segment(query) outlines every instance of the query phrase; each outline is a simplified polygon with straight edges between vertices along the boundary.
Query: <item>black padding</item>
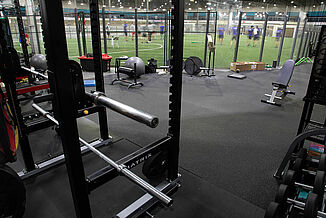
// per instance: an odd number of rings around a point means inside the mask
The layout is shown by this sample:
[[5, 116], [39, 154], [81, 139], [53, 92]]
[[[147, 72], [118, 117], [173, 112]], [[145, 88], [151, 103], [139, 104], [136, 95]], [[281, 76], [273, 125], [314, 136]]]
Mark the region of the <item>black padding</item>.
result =
[[76, 103], [78, 108], [84, 108], [86, 103], [85, 90], [83, 76], [81, 67], [79, 63], [75, 61], [71, 60], [69, 60], [70, 69], [70, 73], [72, 73], [73, 77], [73, 84], [75, 96]]
[[134, 71], [135, 70], [127, 67], [119, 67], [118, 69], [119, 73], [127, 74], [128, 75], [133, 73]]
[[287, 60], [283, 65], [275, 82], [273, 82], [273, 85], [282, 88], [286, 88], [288, 85], [290, 81], [293, 74], [294, 67], [295, 65], [295, 61], [293, 60]]
[[44, 95], [34, 97], [33, 100], [34, 103], [38, 104], [43, 102], [52, 101], [53, 101], [54, 97], [54, 94], [52, 93]]

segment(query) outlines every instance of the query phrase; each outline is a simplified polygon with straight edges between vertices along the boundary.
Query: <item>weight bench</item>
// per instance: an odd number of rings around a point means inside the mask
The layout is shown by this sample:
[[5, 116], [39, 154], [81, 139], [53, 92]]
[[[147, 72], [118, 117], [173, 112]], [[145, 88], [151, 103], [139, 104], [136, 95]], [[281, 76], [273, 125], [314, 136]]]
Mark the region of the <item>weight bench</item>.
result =
[[[282, 100], [287, 94], [291, 94], [296, 95], [294, 94], [296, 93], [289, 90], [288, 91], [289, 83], [293, 74], [294, 67], [295, 65], [295, 61], [293, 60], [287, 60], [284, 64], [279, 73], [278, 77], [276, 81], [272, 83], [273, 87], [272, 93], [270, 94], [265, 94], [265, 96], [270, 98], [267, 100], [261, 100], [261, 102], [278, 106], [282, 106], [280, 105], [282, 104], [275, 102], [275, 99]], [[280, 91], [281, 95], [277, 95]]]
[[[116, 62], [115, 73], [117, 74], [117, 78], [112, 81], [111, 85], [115, 85], [113, 84], [118, 81], [129, 84], [128, 87], [128, 89], [135, 86], [143, 86], [143, 83], [137, 81], [138, 76], [137, 73], [136, 62], [133, 69], [128, 67], [121, 67], [120, 65], [122, 60], [126, 60], [129, 58], [127, 57], [119, 57], [121, 58], [116, 58]], [[129, 77], [133, 79], [133, 82], [130, 81], [126, 78], [122, 78], [120, 77], [120, 73], [128, 75]]]
[[111, 44], [112, 48], [114, 48], [116, 44], [117, 48], [119, 48], [119, 36], [115, 36], [115, 37], [110, 38], [107, 40], [111, 40]]

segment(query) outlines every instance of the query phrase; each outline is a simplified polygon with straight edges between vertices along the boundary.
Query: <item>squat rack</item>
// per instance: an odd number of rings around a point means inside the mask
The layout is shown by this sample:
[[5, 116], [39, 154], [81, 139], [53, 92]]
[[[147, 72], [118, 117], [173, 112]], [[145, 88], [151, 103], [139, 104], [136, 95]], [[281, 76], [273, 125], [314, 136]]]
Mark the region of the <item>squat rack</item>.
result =
[[[56, 85], [55, 89], [57, 106], [58, 110], [57, 118], [60, 124], [62, 142], [74, 205], [77, 217], [92, 217], [88, 195], [91, 191], [119, 175], [119, 171], [111, 166], [108, 166], [86, 177], [81, 155], [77, 125], [76, 120], [77, 109], [74, 103], [75, 99], [72, 83], [72, 76], [69, 72], [67, 45], [64, 24], [62, 5], [62, 1], [58, 0], [40, 0], [40, 6], [41, 16], [43, 21], [44, 41], [48, 63], [48, 69], [53, 76]], [[121, 159], [117, 163], [122, 164], [129, 169], [133, 168], [151, 156], [162, 150], [167, 150], [168, 171], [166, 181], [162, 183], [157, 187], [158, 191], [165, 193], [172, 189], [178, 187], [177, 180], [179, 176], [178, 169], [180, 128], [182, 85], [182, 71], [183, 47], [183, 43], [184, 20], [184, 0], [172, 0], [173, 7], [172, 11], [171, 28], [172, 39], [171, 44], [171, 72], [169, 94], [169, 126], [167, 136]], [[96, 88], [103, 88], [104, 93], [104, 80], [102, 72], [101, 48], [98, 0], [90, 0], [90, 10], [95, 76], [96, 84]], [[158, 201], [152, 198], [140, 198], [141, 204], [137, 206], [133, 205], [125, 210], [137, 211], [141, 208], [146, 209]], [[100, 124], [107, 121], [106, 112], [105, 107], [100, 113], [99, 118]], [[101, 128], [101, 138], [107, 138], [108, 133], [108, 129]], [[125, 215], [126, 211], [122, 211]]]

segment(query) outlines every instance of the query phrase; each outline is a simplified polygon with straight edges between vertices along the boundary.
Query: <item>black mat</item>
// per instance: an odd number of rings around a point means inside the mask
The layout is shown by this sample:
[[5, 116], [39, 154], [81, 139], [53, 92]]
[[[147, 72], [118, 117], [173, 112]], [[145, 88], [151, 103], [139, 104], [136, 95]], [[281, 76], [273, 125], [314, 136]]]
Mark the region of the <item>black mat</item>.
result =
[[[230, 200], [239, 200], [238, 204], [247, 205], [254, 212], [248, 211], [248, 217], [260, 214], [259, 210], [246, 202], [246, 200], [264, 209], [274, 198], [277, 187], [276, 181], [272, 176], [278, 166], [297, 130], [303, 104], [302, 99], [305, 94], [312, 64], [304, 64], [296, 68], [291, 82], [292, 90], [296, 92], [295, 96], [289, 95], [283, 102], [282, 108], [261, 103], [264, 93], [270, 92], [272, 88], [271, 82], [277, 77], [278, 71], [250, 72], [246, 74], [248, 78], [242, 81], [225, 77], [230, 72], [222, 71], [216, 72], [217, 77], [203, 78], [183, 76], [182, 131], [181, 137], [180, 166], [190, 172], [200, 177], [196, 190], [191, 188], [195, 180], [185, 174], [185, 182], [183, 189], [176, 193], [176, 206], [170, 209], [172, 213], [162, 211], [162, 217], [181, 216], [187, 213], [184, 208], [192, 209], [197, 218], [201, 212], [207, 217], [223, 217], [227, 215], [237, 217]], [[127, 138], [142, 146], [166, 135], [168, 119], [168, 101], [169, 75], [144, 75], [140, 80], [145, 86], [141, 88], [128, 89], [124, 86], [116, 85], [109, 85], [114, 77], [110, 75], [105, 77], [106, 91], [107, 95], [122, 102], [156, 115], [160, 118], [160, 124], [157, 129], [152, 129], [120, 115], [114, 112], [108, 111], [110, 134]], [[28, 188], [33, 204], [26, 217], [50, 217], [45, 215], [57, 214], [52, 217], [72, 217], [73, 208], [64, 167], [38, 178], [37, 184]], [[128, 188], [129, 183], [125, 184], [119, 180], [114, 180], [94, 192], [91, 196], [92, 207], [96, 217], [104, 217], [111, 213], [113, 209], [121, 209], [125, 206], [142, 193], [139, 189], [133, 186]], [[85, 160], [87, 172], [106, 164], [93, 162], [92, 156], [87, 156]], [[44, 206], [49, 205], [52, 209], [46, 209], [35, 216], [33, 212], [36, 208], [35, 203], [40, 202]], [[317, 106], [314, 118], [323, 120], [326, 115], [326, 111]], [[123, 201], [109, 202], [107, 198], [116, 194], [123, 197]], [[189, 199], [187, 203], [182, 201], [185, 207], [177, 206], [178, 196], [182, 199]], [[125, 147], [117, 144], [108, 152], [116, 152]], [[87, 117], [94, 122], [98, 122], [95, 114]], [[207, 187], [215, 193], [210, 195], [203, 187]], [[115, 183], [124, 189], [117, 188], [110, 192]], [[238, 210], [245, 211], [246, 205]], [[41, 199], [49, 195], [50, 199]]]

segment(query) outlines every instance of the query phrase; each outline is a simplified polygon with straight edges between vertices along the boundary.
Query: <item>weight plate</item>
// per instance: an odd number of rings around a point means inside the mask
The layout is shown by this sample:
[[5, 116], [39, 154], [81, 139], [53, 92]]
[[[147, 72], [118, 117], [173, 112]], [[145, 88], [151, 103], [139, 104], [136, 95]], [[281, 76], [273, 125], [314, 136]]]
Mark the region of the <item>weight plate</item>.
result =
[[143, 174], [149, 179], [153, 179], [161, 177], [165, 172], [167, 169], [167, 152], [165, 151], [161, 151], [145, 161], [143, 165], [142, 170]]
[[318, 170], [322, 171], [326, 171], [326, 154], [321, 154], [319, 161], [319, 163]]
[[318, 210], [319, 206], [319, 202], [320, 202], [318, 195], [314, 193], [310, 193], [306, 201], [304, 211], [304, 218], [310, 218], [317, 217]]
[[204, 65], [202, 61], [199, 57], [194, 56], [190, 56], [192, 57], [187, 58], [185, 62], [185, 66], [184, 68], [186, 72], [190, 75], [196, 75], [200, 73], [201, 72], [200, 68], [203, 67], [204, 67]]
[[293, 168], [294, 171], [297, 172], [301, 172], [303, 168], [303, 164], [304, 162], [302, 158], [296, 158]]
[[268, 207], [265, 213], [264, 218], [281, 218], [283, 213], [283, 212], [279, 203], [273, 202], [271, 202]]
[[291, 197], [294, 192], [294, 188], [284, 184], [282, 184], [280, 185], [275, 198], [275, 202], [276, 202], [282, 205], [286, 203], [287, 199], [287, 198]]
[[22, 217], [25, 209], [26, 196], [26, 192], [25, 187], [22, 181], [15, 171], [12, 170], [9, 166], [5, 165], [0, 165], [0, 217]]
[[325, 184], [325, 171], [317, 171], [315, 178], [313, 192], [314, 193], [321, 196], [324, 194]]
[[291, 186], [294, 186], [294, 184], [297, 178], [296, 172], [292, 170], [288, 170], [284, 175], [283, 180], [283, 184]]

